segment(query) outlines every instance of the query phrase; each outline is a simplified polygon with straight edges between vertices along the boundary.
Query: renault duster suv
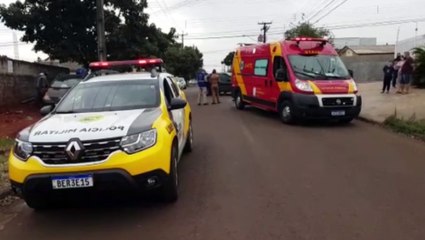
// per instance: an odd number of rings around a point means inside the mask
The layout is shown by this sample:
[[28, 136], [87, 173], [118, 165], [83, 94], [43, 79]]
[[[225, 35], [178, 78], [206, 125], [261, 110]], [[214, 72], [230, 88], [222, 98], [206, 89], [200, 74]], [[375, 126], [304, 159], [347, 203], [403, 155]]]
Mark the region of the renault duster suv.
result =
[[156, 189], [164, 200], [170, 202], [176, 201], [178, 197], [178, 182], [177, 165], [184, 151], [191, 151], [193, 142], [191, 109], [184, 94], [177, 86], [168, 73], [132, 73], [96, 77], [81, 83], [71, 90], [56, 107], [46, 106], [40, 111], [46, 115], [42, 120], [20, 132], [17, 137], [15, 146], [11, 152], [9, 161], [10, 181], [15, 192], [23, 197], [29, 207], [42, 208], [49, 206], [49, 196], [68, 194], [72, 195], [106, 189], [130, 189], [141, 191]]

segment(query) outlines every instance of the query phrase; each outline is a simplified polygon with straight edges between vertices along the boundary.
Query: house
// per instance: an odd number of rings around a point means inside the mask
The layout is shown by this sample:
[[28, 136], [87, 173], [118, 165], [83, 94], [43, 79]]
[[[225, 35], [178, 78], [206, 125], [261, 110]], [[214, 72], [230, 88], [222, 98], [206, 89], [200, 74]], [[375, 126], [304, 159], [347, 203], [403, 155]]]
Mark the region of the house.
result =
[[373, 57], [376, 58], [381, 58], [385, 60], [393, 58], [395, 50], [395, 45], [371, 45], [369, 46], [346, 46], [339, 50], [338, 52], [341, 57], [351, 57], [355, 56], [360, 57], [367, 58], [369, 59]]
[[337, 49], [341, 49], [345, 47], [346, 46], [370, 46], [377, 45], [377, 38], [370, 38], [352, 37], [347, 37], [343, 38], [336, 38], [332, 39], [332, 42], [335, 48]]
[[356, 81], [361, 82], [379, 81], [382, 80], [382, 70], [385, 65], [390, 61], [394, 59], [395, 45], [374, 45], [372, 46], [346, 46], [339, 50], [338, 53], [348, 69], [351, 69], [354, 73], [354, 77]]

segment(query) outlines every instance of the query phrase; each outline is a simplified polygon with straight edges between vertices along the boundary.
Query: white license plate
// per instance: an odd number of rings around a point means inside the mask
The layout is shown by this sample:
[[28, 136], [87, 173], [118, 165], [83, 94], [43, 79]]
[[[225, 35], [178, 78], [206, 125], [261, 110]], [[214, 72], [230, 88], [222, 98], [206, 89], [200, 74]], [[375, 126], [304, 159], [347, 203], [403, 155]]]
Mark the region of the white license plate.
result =
[[337, 116], [345, 116], [345, 111], [333, 111], [332, 110], [331, 115], [336, 117]]
[[52, 185], [53, 189], [69, 189], [82, 188], [86, 188], [93, 187], [94, 183], [92, 175], [74, 175], [72, 176], [64, 176], [52, 177]]

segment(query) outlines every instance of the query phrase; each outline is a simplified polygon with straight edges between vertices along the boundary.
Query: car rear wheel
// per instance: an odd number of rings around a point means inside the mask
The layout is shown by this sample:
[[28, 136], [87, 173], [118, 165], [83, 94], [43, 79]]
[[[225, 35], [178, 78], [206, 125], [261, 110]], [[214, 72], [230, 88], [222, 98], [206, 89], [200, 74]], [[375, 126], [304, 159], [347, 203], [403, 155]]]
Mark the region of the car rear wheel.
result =
[[235, 107], [239, 110], [243, 110], [245, 108], [245, 104], [242, 98], [242, 96], [240, 92], [238, 92], [236, 93], [235, 102]]
[[170, 164], [170, 172], [168, 178], [164, 184], [162, 188], [161, 194], [161, 198], [164, 202], [171, 203], [176, 202], [178, 199], [178, 184], [179, 184], [177, 167], [178, 161], [178, 152], [176, 144], [174, 144], [172, 150]]

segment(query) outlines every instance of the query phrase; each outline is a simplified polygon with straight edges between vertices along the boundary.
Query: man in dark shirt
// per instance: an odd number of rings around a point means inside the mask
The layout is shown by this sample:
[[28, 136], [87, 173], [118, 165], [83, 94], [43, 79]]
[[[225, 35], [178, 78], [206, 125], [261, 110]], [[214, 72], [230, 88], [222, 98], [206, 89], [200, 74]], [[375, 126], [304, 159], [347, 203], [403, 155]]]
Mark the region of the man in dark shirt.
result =
[[391, 61], [386, 65], [385, 65], [383, 69], [384, 75], [384, 79], [382, 92], [380, 93], [384, 93], [386, 91], [388, 94], [391, 86], [391, 82], [393, 77], [394, 68], [393, 67], [393, 61]]
[[410, 52], [405, 52], [404, 57], [405, 55], [405, 61], [401, 69], [401, 72], [400, 89], [403, 95], [404, 94], [408, 94], [409, 90], [410, 82], [411, 81], [414, 69], [413, 65], [414, 61], [412, 57], [410, 56]]

